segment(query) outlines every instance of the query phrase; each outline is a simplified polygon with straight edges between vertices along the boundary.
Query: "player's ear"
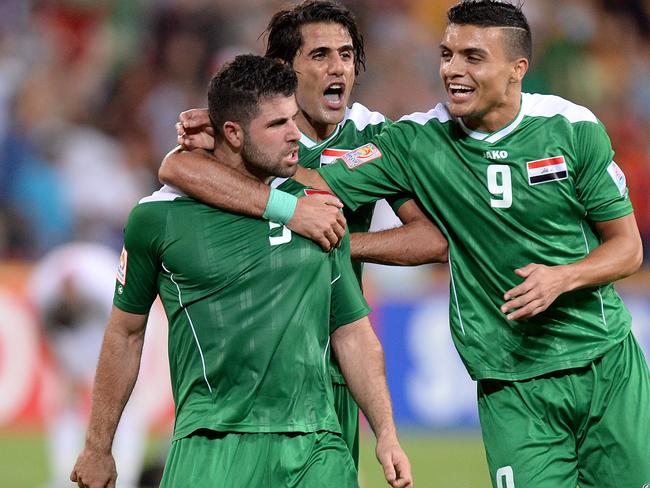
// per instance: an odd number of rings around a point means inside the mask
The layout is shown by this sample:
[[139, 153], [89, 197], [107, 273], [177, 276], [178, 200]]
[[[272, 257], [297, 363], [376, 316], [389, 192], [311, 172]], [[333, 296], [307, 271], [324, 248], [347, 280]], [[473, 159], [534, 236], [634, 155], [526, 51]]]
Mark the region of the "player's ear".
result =
[[527, 72], [529, 64], [528, 60], [525, 58], [519, 58], [512, 64], [512, 70], [510, 78], [511, 83], [521, 83], [524, 77]]
[[226, 121], [223, 125], [223, 129], [224, 139], [232, 146], [237, 149], [240, 149], [243, 145], [243, 139], [244, 135], [242, 127], [236, 122], [230, 121]]

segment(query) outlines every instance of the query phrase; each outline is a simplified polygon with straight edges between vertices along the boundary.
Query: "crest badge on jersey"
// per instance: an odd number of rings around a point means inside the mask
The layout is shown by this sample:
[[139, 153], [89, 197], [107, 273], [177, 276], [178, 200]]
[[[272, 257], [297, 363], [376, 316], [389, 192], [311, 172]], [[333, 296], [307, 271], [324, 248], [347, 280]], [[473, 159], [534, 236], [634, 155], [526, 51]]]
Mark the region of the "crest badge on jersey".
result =
[[322, 167], [330, 164], [346, 155], [351, 150], [345, 149], [335, 149], [327, 148], [321, 153], [320, 158], [320, 166]]
[[567, 167], [564, 156], [558, 156], [527, 162], [527, 172], [529, 185], [535, 185], [547, 182], [565, 180], [568, 176]]
[[121, 283], [124, 287], [126, 284], [126, 276], [128, 261], [128, 254], [124, 246], [121, 253], [119, 264], [116, 277], [117, 281]]
[[614, 160], [608, 165], [607, 171], [610, 176], [616, 185], [620, 195], [625, 197], [627, 194], [627, 190], [626, 179], [625, 175], [621, 169]]
[[348, 167], [348, 168], [352, 169], [383, 156], [378, 147], [371, 143], [368, 143], [349, 152], [342, 157], [343, 160]]

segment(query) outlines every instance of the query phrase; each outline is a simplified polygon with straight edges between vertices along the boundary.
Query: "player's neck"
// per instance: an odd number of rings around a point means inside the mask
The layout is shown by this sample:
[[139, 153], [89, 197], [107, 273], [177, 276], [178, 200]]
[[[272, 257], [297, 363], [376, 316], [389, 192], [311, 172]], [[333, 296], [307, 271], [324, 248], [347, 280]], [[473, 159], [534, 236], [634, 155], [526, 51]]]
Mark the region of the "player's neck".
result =
[[476, 116], [463, 117], [463, 122], [469, 129], [490, 134], [506, 127], [518, 116], [521, 105], [518, 101], [516, 105], [509, 104], [491, 110], [484, 115]]
[[256, 174], [249, 165], [247, 165], [241, 155], [241, 152], [235, 152], [228, 144], [216, 144], [213, 154], [218, 163], [233, 169], [245, 176], [268, 185], [272, 179], [268, 174]]
[[467, 116], [462, 118], [464, 124], [471, 130], [487, 133], [494, 133], [507, 126], [518, 116], [521, 108], [521, 93], [518, 93], [516, 97], [510, 97], [501, 104], [491, 107], [486, 113]]
[[303, 134], [315, 142], [319, 142], [327, 138], [336, 130], [337, 124], [318, 123], [307, 114], [301, 111], [298, 116], [296, 122], [299, 129]]

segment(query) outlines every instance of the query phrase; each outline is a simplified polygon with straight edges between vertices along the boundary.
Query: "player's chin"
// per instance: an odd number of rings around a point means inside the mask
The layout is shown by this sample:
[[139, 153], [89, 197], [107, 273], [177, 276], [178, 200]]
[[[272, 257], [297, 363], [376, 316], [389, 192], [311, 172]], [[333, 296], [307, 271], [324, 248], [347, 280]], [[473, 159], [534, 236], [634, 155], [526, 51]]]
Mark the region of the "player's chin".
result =
[[298, 166], [297, 162], [288, 162], [283, 164], [277, 169], [276, 175], [281, 177], [288, 178], [292, 177], [296, 174]]

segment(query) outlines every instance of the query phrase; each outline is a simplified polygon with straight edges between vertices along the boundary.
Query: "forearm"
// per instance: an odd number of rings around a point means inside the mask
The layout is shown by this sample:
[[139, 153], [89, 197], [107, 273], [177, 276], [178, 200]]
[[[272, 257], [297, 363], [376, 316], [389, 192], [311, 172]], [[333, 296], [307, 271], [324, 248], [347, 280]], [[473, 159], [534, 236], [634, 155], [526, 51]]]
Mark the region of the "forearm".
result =
[[372, 429], [378, 439], [384, 437], [396, 437], [396, 432], [393, 417], [391, 402], [386, 380], [383, 349], [379, 341], [373, 331], [366, 317], [361, 323], [356, 322], [338, 329], [332, 336], [332, 347], [352, 395], [367, 418]]
[[230, 167], [218, 163], [210, 153], [202, 150], [184, 151], [179, 146], [166, 155], [159, 169], [158, 175], [161, 182], [178, 188], [188, 195], [209, 205], [226, 210], [256, 217], [262, 217], [265, 210], [270, 190], [268, 186], [245, 176]]
[[354, 233], [350, 234], [351, 258], [362, 261], [387, 265], [412, 266], [430, 263], [447, 262], [447, 241], [439, 233], [439, 238], [422, 236], [429, 233], [428, 225], [417, 222], [412, 222], [396, 228], [376, 232], [360, 233]]
[[380, 264], [408, 266], [429, 263], [447, 262], [448, 256], [448, 242], [435, 224], [428, 218], [415, 200], [411, 199], [403, 203], [396, 211], [398, 216], [404, 225], [392, 229], [369, 233], [351, 233], [351, 255], [353, 259]]
[[634, 239], [621, 235], [617, 235], [603, 241], [601, 245], [594, 249], [583, 259], [564, 266], [564, 274], [566, 278], [566, 291], [610, 283], [626, 277], [637, 271], [642, 261], [642, 245], [640, 239]]
[[118, 327], [116, 322], [112, 320], [107, 327], [98, 364], [93, 390], [91, 411], [89, 424], [86, 436], [86, 448], [95, 451], [108, 454], [110, 453], [114, 435], [116, 430], [123, 410], [130, 396], [137, 378], [144, 338], [144, 329], [136, 332], [127, 332]]

